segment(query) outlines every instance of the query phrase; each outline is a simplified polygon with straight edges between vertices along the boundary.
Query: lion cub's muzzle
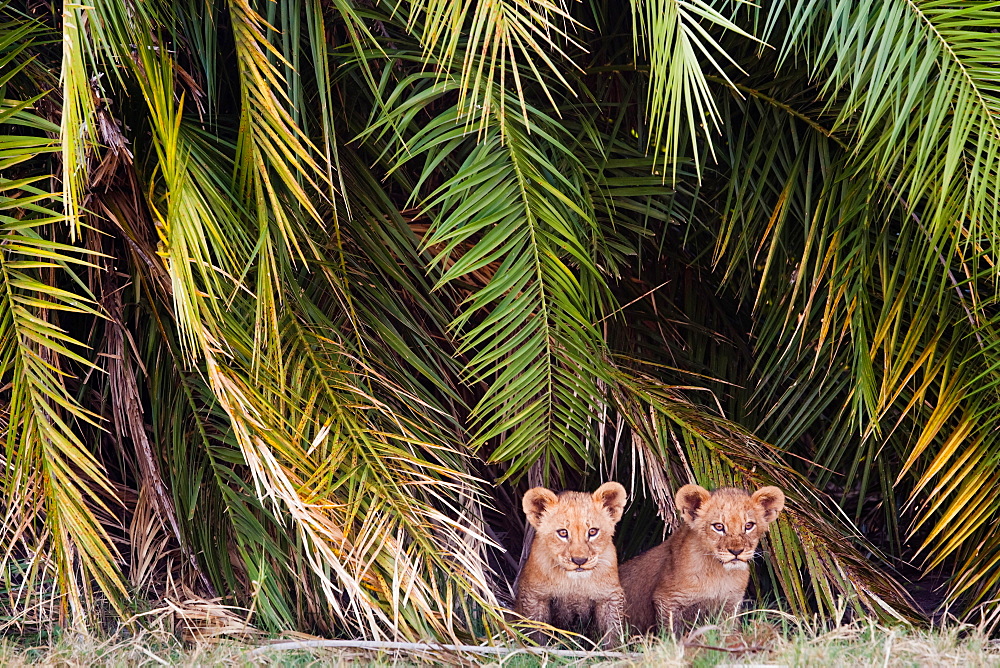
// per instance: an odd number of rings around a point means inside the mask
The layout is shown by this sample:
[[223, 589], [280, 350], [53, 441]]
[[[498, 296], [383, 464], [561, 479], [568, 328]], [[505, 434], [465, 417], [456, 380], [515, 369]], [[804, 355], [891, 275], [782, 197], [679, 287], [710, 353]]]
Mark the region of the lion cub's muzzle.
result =
[[748, 562], [753, 558], [754, 550], [750, 548], [738, 548], [729, 548], [724, 551], [717, 551], [716, 556], [717, 560], [721, 562], [724, 568], [728, 570], [733, 569], [742, 569], [748, 567]]
[[596, 566], [596, 560], [586, 556], [574, 556], [569, 558], [568, 562], [564, 561], [561, 565], [566, 571], [579, 573], [591, 570]]

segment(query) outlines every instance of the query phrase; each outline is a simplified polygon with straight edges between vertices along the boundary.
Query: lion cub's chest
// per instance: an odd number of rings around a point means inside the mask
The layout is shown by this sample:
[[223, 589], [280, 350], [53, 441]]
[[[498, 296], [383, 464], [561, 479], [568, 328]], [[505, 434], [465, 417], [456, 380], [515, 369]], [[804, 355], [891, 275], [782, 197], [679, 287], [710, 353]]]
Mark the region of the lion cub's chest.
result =
[[[550, 596], [571, 599], [591, 601], [604, 592], [604, 581], [608, 576], [599, 568], [586, 571], [576, 572], [572, 571], [559, 573], [549, 579], [547, 588]], [[599, 592], [594, 592], [595, 588], [599, 589]]]
[[708, 609], [742, 596], [745, 591], [749, 577], [749, 572], [745, 567], [738, 570], [726, 569], [715, 560], [698, 558], [704, 553], [703, 549], [689, 547], [687, 551], [694, 553], [688, 562], [674, 566], [675, 579], [669, 583], [661, 581], [659, 588], [670, 589], [684, 592], [691, 597], [702, 601]]
[[561, 574], [550, 582], [549, 599], [550, 611], [558, 626], [569, 628], [585, 624], [592, 616], [596, 603], [607, 598], [609, 593], [604, 586], [600, 586], [600, 575], [592, 571], [570, 572]]

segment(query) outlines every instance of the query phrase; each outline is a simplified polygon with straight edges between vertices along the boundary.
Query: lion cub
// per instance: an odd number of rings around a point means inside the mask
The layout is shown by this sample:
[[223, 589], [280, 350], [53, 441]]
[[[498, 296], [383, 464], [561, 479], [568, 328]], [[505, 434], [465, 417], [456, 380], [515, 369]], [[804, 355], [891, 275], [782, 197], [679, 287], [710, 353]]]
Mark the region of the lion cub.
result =
[[742, 601], [749, 578], [748, 565], [761, 537], [783, 508], [785, 499], [783, 492], [774, 486], [763, 487], [751, 495], [741, 490], [723, 487], [711, 493], [698, 485], [688, 484], [676, 493], [676, 505], [685, 521], [666, 541], [623, 564], [621, 568], [621, 583], [626, 595], [626, 616], [630, 624], [639, 631], [649, 631], [659, 626], [677, 633], [684, 621], [691, 621], [697, 616], [726, 609], [735, 612]]
[[[568, 629], [578, 623], [592, 622], [604, 643], [608, 644], [621, 633], [625, 597], [619, 582], [616, 551], [612, 541], [615, 525], [621, 519], [627, 496], [623, 486], [615, 482], [606, 482], [592, 494], [566, 491], [557, 494], [543, 487], [532, 488], [523, 497], [523, 510], [536, 532], [527, 561], [519, 575], [514, 610], [526, 618]], [[537, 631], [533, 636], [537, 642], [543, 638]]]

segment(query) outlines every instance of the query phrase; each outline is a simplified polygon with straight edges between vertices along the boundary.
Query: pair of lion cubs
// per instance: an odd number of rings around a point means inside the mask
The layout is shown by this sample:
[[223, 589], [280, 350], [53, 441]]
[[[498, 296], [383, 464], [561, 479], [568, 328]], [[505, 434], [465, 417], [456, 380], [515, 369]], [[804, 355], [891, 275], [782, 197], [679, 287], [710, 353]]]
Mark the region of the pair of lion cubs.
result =
[[770, 485], [751, 494], [732, 488], [721, 488], [712, 492], [692, 483], [679, 488], [675, 500], [684, 521], [664, 542], [619, 566], [612, 537], [627, 500], [625, 488], [617, 482], [606, 482], [593, 493], [565, 491], [558, 494], [539, 486], [526, 492], [522, 507], [536, 533], [528, 558], [519, 577], [514, 610], [526, 618], [565, 628], [590, 621], [606, 644], [621, 634], [625, 622], [640, 632], [663, 628], [676, 633], [682, 624], [701, 614], [737, 609], [744, 595], [749, 576], [748, 564], [762, 536], [784, 506], [784, 492]]

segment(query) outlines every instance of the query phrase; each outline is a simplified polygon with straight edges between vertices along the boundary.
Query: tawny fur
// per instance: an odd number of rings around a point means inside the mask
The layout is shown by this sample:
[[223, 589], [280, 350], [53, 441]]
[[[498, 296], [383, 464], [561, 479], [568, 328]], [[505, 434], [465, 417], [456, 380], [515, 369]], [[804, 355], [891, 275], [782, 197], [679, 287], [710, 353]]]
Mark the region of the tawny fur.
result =
[[[530, 489], [523, 498], [523, 509], [536, 532], [528, 558], [519, 576], [514, 609], [524, 617], [565, 629], [583, 625], [595, 627], [598, 638], [607, 644], [620, 637], [624, 615], [624, 593], [619, 583], [617, 557], [612, 540], [615, 526], [621, 518], [626, 500], [626, 490], [618, 483], [608, 481], [591, 494], [567, 491], [558, 494], [541, 487]], [[536, 641], [543, 641], [543, 635], [537, 632], [532, 635]]]
[[626, 619], [633, 629], [642, 632], [662, 628], [677, 633], [684, 623], [721, 610], [736, 612], [742, 600], [749, 580], [749, 563], [761, 538], [784, 506], [784, 494], [776, 487], [763, 487], [752, 495], [738, 489], [720, 488], [711, 493], [698, 485], [685, 485], [676, 493], [676, 505], [684, 521], [666, 541], [623, 564], [620, 569], [620, 581], [626, 596]]

